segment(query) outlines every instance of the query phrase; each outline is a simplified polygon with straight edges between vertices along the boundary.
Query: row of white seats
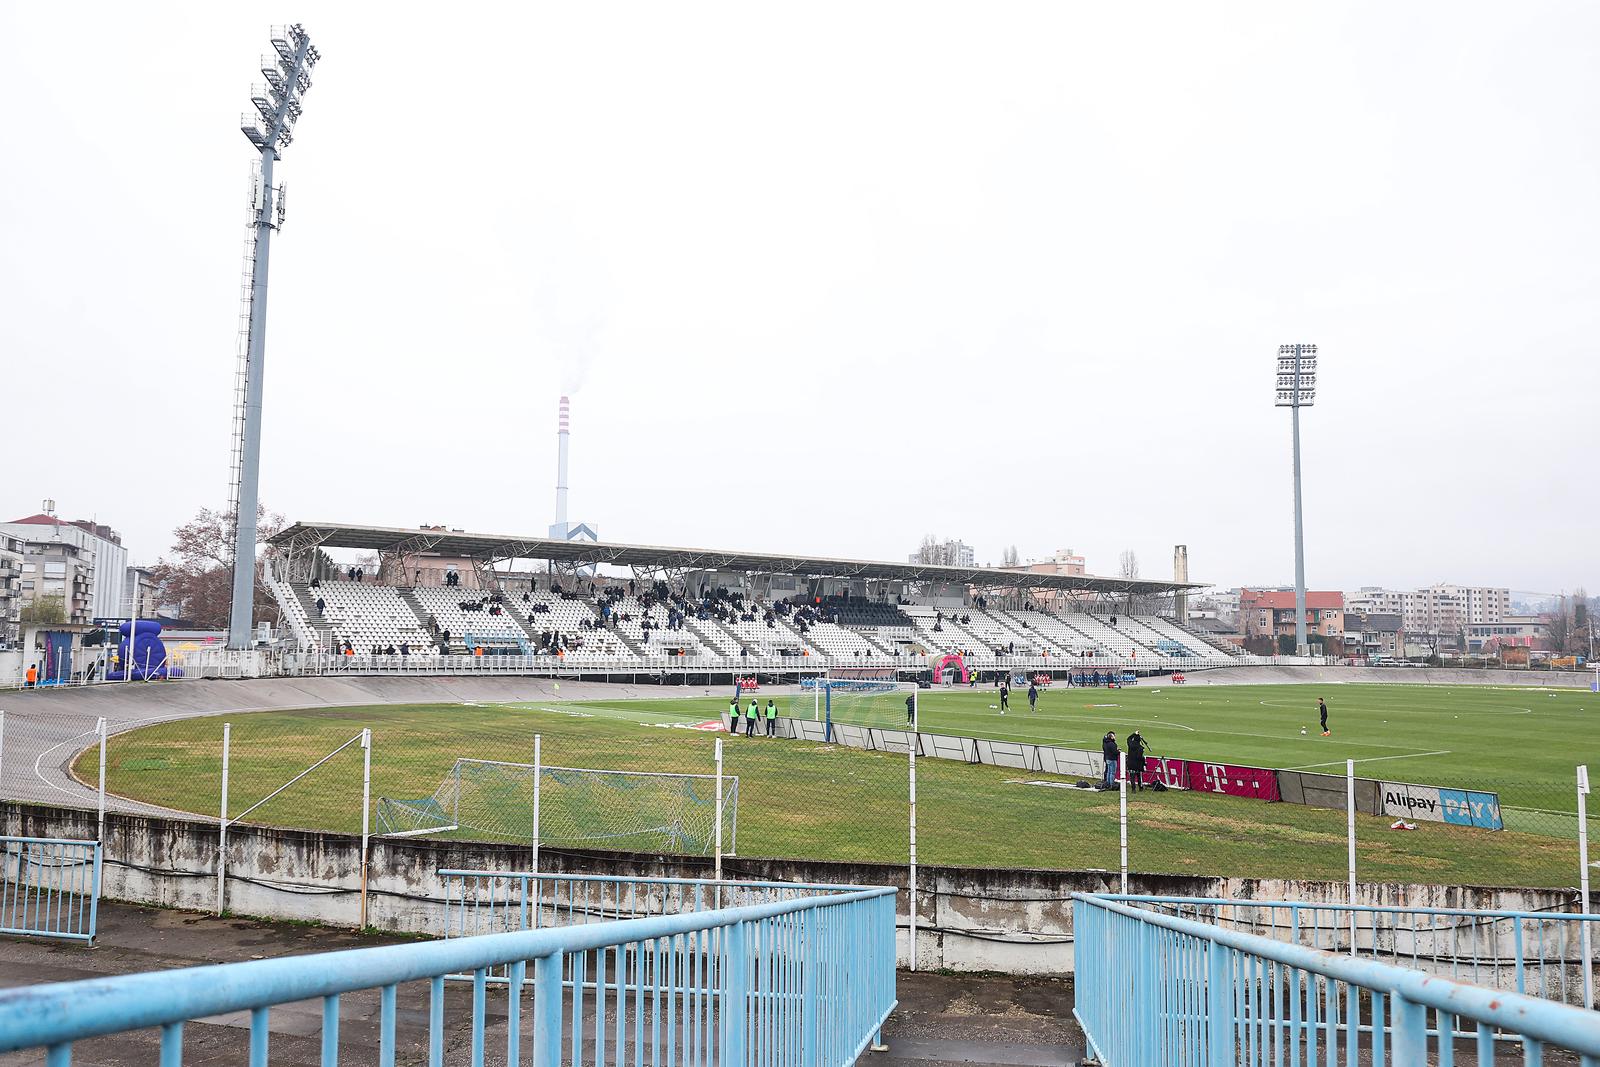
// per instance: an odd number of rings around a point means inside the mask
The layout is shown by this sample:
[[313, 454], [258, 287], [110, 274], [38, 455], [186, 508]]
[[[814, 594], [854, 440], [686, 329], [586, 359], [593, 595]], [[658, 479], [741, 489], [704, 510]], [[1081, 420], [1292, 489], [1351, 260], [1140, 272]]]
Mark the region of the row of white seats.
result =
[[412, 591], [422, 609], [436, 621], [439, 630], [450, 630], [452, 644], [460, 644], [468, 633], [476, 640], [500, 643], [527, 642], [526, 632], [507, 614], [518, 606], [509, 601], [502, 605], [502, 615], [493, 615], [488, 609], [468, 611], [460, 609], [460, 603], [477, 601], [487, 596], [480, 590], [441, 586], [419, 586]]
[[[699, 634], [686, 626], [682, 629], [666, 630], [668, 612], [666, 607], [657, 604], [646, 610], [638, 597], [629, 595], [623, 597], [611, 607], [614, 614], [632, 616], [627, 620], [618, 619], [614, 627], [648, 654], [658, 653], [667, 648], [683, 648], [689, 655], [716, 654], [716, 650], [709, 647], [701, 640]], [[653, 622], [647, 636], [642, 623], [647, 616]]]
[[809, 624], [803, 635], [804, 639], [813, 649], [828, 657], [849, 658], [881, 654], [880, 650], [860, 634], [833, 623], [820, 622]]
[[392, 645], [397, 649], [403, 644], [415, 650], [431, 647], [432, 643], [412, 609], [402, 601], [394, 587], [368, 583], [330, 580], [321, 582], [317, 588], [308, 588], [307, 594], [314, 601], [320, 598], [325, 604], [319, 621], [337, 641], [348, 641], [354, 650], [365, 653], [374, 646], [382, 648]]

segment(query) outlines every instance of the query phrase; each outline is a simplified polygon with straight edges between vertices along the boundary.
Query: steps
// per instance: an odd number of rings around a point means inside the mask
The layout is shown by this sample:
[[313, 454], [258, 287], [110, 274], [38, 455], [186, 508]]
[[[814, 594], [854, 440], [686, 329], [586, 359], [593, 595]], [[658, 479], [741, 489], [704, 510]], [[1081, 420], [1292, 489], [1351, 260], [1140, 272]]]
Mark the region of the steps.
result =
[[[419, 628], [426, 634], [429, 614], [417, 599], [410, 588], [397, 586], [396, 590], [398, 597], [416, 616]], [[440, 652], [448, 652], [440, 635], [429, 635], [429, 639]]]
[[795, 639], [803, 650], [807, 650], [814, 657], [820, 657], [827, 658], [825, 653], [803, 635], [783, 616], [775, 616], [776, 628], [787, 633]]
[[739, 639], [714, 619], [701, 620], [690, 616], [686, 621], [687, 626], [702, 638], [702, 642], [723, 656], [738, 656], [742, 647]]
[[1209, 646], [1230, 656], [1239, 656], [1244, 654], [1244, 650], [1238, 645], [1219, 637], [1192, 628], [1187, 625], [1175, 621], [1171, 622], [1176, 628]]
[[316, 604], [316, 596], [306, 583], [287, 582], [285, 583], [301, 605], [308, 627], [312, 632], [316, 645], [323, 649], [331, 648], [333, 639], [331, 628], [317, 611]]

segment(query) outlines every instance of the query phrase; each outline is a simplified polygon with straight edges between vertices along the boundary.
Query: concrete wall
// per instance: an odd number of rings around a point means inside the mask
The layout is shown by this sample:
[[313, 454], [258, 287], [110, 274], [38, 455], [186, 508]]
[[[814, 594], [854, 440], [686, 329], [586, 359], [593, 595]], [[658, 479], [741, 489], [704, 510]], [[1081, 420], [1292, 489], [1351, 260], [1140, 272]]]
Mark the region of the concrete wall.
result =
[[[1103, 872], [1007, 870], [923, 866], [918, 869], [918, 962], [921, 967], [1030, 973], [1065, 973], [1071, 969], [1071, 893], [1116, 891], [1116, 875]], [[345, 835], [238, 826], [228, 831], [227, 902], [234, 913], [355, 926], [360, 917], [359, 839]], [[107, 898], [201, 911], [217, 908], [217, 828], [197, 821], [108, 813], [102, 890]], [[529, 859], [527, 847], [379, 838], [372, 841], [369, 886], [369, 924], [380, 928], [438, 934], [443, 927], [441, 868], [525, 871]], [[726, 877], [757, 880], [889, 885], [900, 887], [900, 962], [909, 962], [907, 869], [896, 865], [736, 858], [724, 862]], [[1359, 886], [1362, 903], [1437, 907], [1549, 909], [1571, 902], [1571, 891], [1372, 883]], [[1131, 893], [1343, 903], [1345, 891], [1341, 883], [1137, 875], [1130, 877]], [[544, 850], [540, 867], [547, 872], [653, 877], [711, 877], [711, 862], [700, 858]], [[96, 829], [95, 812], [8, 802], [0, 804], [0, 834], [93, 839]]]
[[1594, 680], [1594, 672], [1433, 667], [1356, 667], [1335, 665], [1319, 666], [1279, 666], [1266, 665], [1194, 669], [1187, 672], [1189, 685], [1206, 684], [1340, 684], [1373, 683], [1439, 685], [1484, 685], [1588, 689]]

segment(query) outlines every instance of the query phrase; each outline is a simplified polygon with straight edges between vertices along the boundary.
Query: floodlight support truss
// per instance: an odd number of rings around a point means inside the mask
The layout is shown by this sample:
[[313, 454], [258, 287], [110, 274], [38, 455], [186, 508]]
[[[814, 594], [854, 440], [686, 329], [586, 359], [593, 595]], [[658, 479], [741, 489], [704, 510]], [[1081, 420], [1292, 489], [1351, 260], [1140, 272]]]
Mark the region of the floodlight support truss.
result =
[[[1316, 346], [1306, 344], [1280, 345], [1279, 354], [1279, 405], [1291, 408], [1295, 568], [1295, 632], [1296, 654], [1302, 657], [1309, 654], [1307, 626], [1307, 599], [1304, 560], [1300, 409], [1314, 403]], [[1283, 363], [1286, 359], [1292, 363], [1292, 382], [1283, 382]], [[1290, 386], [1287, 397], [1283, 388], [1286, 383]]]
[[286, 34], [274, 33], [273, 44], [284, 64], [283, 92], [273, 92], [269, 100], [276, 105], [269, 118], [266, 109], [262, 109], [264, 132], [246, 124], [245, 135], [260, 152], [260, 193], [253, 220], [255, 238], [252, 262], [244, 404], [234, 516], [233, 574], [228, 649], [241, 650], [252, 648], [260, 452], [268, 275], [271, 235], [275, 227], [273, 166], [300, 110], [299, 98], [309, 86], [309, 69], [318, 59], [308, 36], [297, 26]]

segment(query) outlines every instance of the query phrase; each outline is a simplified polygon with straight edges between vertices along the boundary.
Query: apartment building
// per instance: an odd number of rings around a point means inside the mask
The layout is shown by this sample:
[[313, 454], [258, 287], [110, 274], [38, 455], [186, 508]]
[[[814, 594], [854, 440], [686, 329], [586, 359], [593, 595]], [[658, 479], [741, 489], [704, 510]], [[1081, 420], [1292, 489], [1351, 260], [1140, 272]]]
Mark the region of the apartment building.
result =
[[[1247, 644], [1269, 642], [1276, 648], [1285, 647], [1281, 638], [1287, 637], [1291, 647], [1296, 633], [1295, 590], [1263, 590], [1241, 589], [1239, 597], [1239, 623]], [[1342, 592], [1308, 590], [1306, 594], [1306, 629], [1309, 643], [1328, 645], [1327, 638], [1342, 639], [1344, 632], [1344, 596]]]

